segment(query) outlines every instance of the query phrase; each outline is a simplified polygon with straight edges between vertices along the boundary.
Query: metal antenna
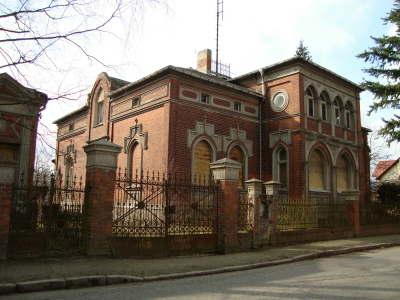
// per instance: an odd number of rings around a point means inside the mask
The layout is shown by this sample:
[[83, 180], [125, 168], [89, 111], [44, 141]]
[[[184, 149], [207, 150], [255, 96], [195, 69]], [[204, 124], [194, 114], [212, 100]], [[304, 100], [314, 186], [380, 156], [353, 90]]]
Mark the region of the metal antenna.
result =
[[[223, 0], [217, 0], [217, 26], [216, 31], [217, 29], [216, 46], [216, 74], [220, 73], [219, 72], [218, 68], [219, 64], [219, 19], [220, 15], [223, 21]], [[220, 8], [220, 4], [221, 6], [221, 11]]]

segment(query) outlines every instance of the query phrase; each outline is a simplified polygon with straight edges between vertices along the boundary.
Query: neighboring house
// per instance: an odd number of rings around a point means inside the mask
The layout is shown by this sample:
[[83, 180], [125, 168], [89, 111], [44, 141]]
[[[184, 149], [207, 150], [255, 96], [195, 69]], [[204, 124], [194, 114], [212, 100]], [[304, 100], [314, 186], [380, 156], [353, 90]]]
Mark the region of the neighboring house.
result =
[[399, 158], [395, 160], [383, 161], [379, 161], [372, 175], [376, 180], [381, 182], [386, 181], [399, 181], [400, 179], [400, 156]]
[[239, 186], [244, 187], [244, 180], [256, 178], [266, 181], [274, 180], [281, 183], [281, 193], [294, 197], [325, 195], [335, 199], [350, 190], [358, 190], [362, 196], [369, 192], [369, 160], [367, 140], [368, 130], [361, 127], [359, 92], [363, 91], [358, 85], [312, 62], [296, 57], [257, 70], [232, 79], [211, 75], [211, 50], [205, 50], [199, 53], [197, 70], [168, 66], [130, 84], [101, 73], [95, 81], [86, 106], [55, 121], [58, 126], [57, 155], [56, 163], [58, 170], [67, 181], [74, 176], [84, 176], [86, 158], [82, 146], [99, 139], [106, 139], [123, 147], [123, 153], [119, 155], [118, 164], [130, 176], [153, 170], [168, 173], [188, 174], [193, 180], [210, 176], [209, 163], [225, 157], [230, 158], [242, 163]]
[[30, 88], [26, 88], [6, 73], [0, 73], [0, 156], [9, 158], [18, 161], [18, 168], [16, 174], [24, 173], [26, 178], [32, 175], [34, 168], [38, 120], [40, 116], [40, 112], [44, 109], [47, 103], [48, 99], [47, 95]]

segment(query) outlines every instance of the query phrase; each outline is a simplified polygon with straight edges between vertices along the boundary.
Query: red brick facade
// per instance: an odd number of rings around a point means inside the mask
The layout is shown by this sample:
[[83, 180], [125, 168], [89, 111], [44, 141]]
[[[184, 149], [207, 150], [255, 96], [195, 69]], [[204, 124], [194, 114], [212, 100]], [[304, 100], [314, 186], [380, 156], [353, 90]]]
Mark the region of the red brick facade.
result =
[[6, 73], [0, 73], [0, 99], [3, 105], [0, 106], [0, 156], [9, 158], [18, 162], [16, 174], [24, 173], [25, 178], [31, 178], [34, 170], [38, 120], [41, 111], [45, 108], [47, 101], [47, 95], [25, 87], [23, 86]]
[[[231, 80], [227, 80], [193, 70], [169, 66], [133, 83], [124, 82], [102, 73], [97, 79], [89, 96], [87, 106], [56, 121], [58, 126], [57, 167], [60, 173], [64, 174], [66, 161], [72, 161], [74, 176], [84, 176], [85, 158], [82, 147], [88, 142], [103, 138], [123, 147], [117, 164], [122, 170], [127, 169], [128, 173], [153, 171], [181, 173], [193, 176], [194, 150], [199, 141], [205, 141], [210, 145], [212, 161], [228, 157], [231, 149], [237, 145], [243, 153], [244, 171], [243, 180], [258, 178], [264, 181], [286, 181], [286, 186], [281, 188], [281, 192], [294, 197], [306, 196], [312, 194], [330, 194], [334, 199], [341, 196], [347, 190], [358, 190], [363, 199], [369, 188], [368, 148], [366, 142], [366, 130], [362, 129], [360, 121], [360, 88], [355, 84], [317, 65], [297, 57], [262, 69], [263, 78], [258, 70]], [[98, 94], [101, 87], [104, 91], [103, 123], [99, 124], [94, 123], [98, 109]], [[316, 169], [323, 173], [323, 188], [309, 188]], [[314, 150], [323, 158], [320, 170], [310, 161]], [[334, 98], [340, 100], [340, 125], [335, 122]], [[346, 176], [345, 190], [336, 193], [339, 179], [337, 173]], [[313, 114], [309, 112], [308, 88], [313, 91]], [[347, 170], [340, 169], [337, 161], [344, 156]], [[321, 104], [321, 94], [326, 98], [326, 107]], [[351, 112], [344, 111], [347, 104], [351, 107]]]

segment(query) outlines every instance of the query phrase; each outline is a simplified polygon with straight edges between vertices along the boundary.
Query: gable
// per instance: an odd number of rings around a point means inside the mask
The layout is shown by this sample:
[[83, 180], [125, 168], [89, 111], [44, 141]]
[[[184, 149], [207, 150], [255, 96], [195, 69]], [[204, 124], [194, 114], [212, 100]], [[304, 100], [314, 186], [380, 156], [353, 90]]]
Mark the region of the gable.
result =
[[379, 162], [374, 171], [372, 175], [372, 177], [376, 177], [376, 180], [386, 181], [389, 180], [396, 180], [400, 179], [400, 161], [399, 163], [400, 158], [396, 159], [398, 160], [381, 161]]
[[6, 73], [0, 73], [0, 103], [2, 103], [1, 111], [6, 112], [22, 115], [36, 115], [46, 104], [48, 99], [46, 94], [37, 91], [33, 89], [27, 88], [25, 87], [9, 75]]

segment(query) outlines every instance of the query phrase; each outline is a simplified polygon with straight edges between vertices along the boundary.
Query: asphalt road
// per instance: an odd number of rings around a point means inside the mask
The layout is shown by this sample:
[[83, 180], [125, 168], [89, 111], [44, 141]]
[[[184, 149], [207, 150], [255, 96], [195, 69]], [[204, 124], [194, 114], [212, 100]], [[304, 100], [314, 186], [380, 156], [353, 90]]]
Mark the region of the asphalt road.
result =
[[249, 300], [256, 299], [338, 299], [342, 300], [351, 299], [400, 299], [400, 247], [394, 247], [327, 258], [305, 261], [265, 268], [229, 273], [172, 280], [132, 284], [128, 284], [91, 288], [72, 290], [66, 290], [4, 296], [2, 299], [30, 299], [34, 300], [45, 299], [136, 299], [145, 300], [154, 299], [161, 300], [202, 299], [200, 300], [243, 299]]

